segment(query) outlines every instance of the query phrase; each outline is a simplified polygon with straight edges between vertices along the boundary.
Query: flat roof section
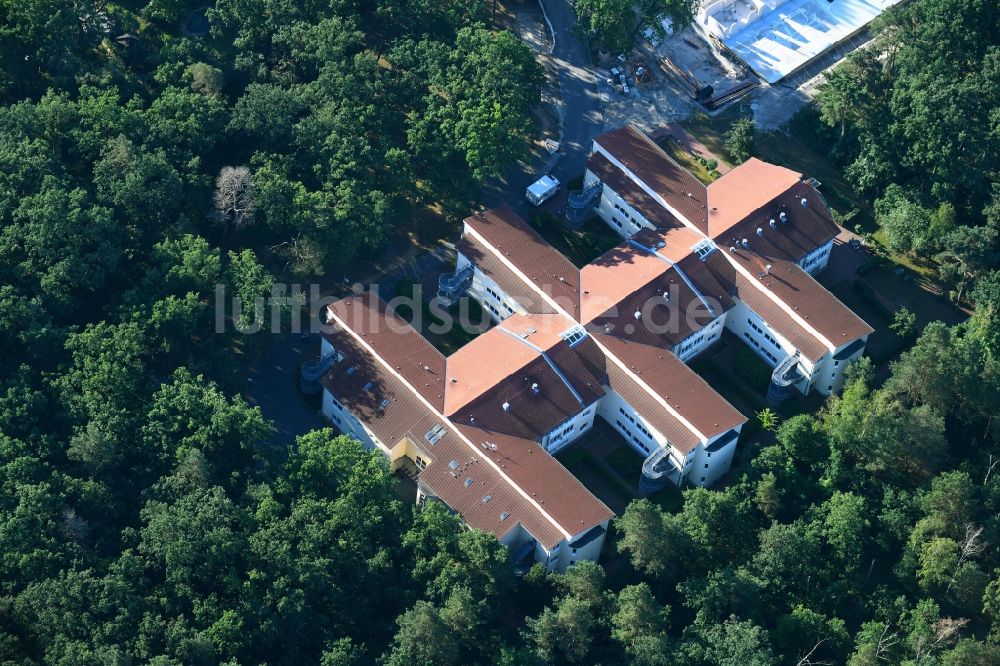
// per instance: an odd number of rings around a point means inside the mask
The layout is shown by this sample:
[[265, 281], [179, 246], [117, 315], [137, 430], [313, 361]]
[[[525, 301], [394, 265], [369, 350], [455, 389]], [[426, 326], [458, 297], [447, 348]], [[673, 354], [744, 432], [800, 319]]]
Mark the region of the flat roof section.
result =
[[834, 45], [855, 34], [884, 11], [903, 0], [789, 0], [739, 32], [723, 40], [724, 44], [731, 49], [768, 83], [775, 83], [802, 67]]

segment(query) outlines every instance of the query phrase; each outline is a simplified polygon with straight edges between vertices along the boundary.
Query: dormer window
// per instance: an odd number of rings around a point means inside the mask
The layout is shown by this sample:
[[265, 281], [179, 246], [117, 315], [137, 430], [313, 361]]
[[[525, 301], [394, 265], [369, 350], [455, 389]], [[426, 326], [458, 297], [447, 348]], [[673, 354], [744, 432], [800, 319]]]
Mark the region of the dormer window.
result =
[[699, 259], [703, 260], [716, 249], [716, 246], [712, 240], [708, 239], [703, 239], [696, 244], [692, 249]]
[[562, 334], [562, 338], [571, 346], [575, 345], [586, 337], [586, 332], [582, 326], [575, 326]]

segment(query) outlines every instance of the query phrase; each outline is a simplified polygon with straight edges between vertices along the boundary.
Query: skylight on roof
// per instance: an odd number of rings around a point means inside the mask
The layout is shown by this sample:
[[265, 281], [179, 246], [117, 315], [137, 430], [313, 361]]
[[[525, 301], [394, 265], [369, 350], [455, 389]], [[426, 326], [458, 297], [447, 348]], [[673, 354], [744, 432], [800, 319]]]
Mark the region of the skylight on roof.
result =
[[696, 244], [692, 249], [699, 259], [703, 260], [716, 249], [716, 246], [712, 240], [708, 239], [703, 239]]
[[449, 463], [449, 467], [453, 470], [457, 470], [459, 468], [460, 464], [457, 460], [451, 460]]
[[441, 424], [438, 424], [425, 434], [425, 439], [431, 444], [436, 444], [447, 431]]
[[583, 340], [586, 336], [585, 329], [581, 326], [575, 326], [562, 334], [562, 337], [571, 347]]
[[375, 382], [369, 381], [364, 386], [362, 390], [366, 392], [370, 391], [373, 387]]
[[347, 375], [351, 375], [357, 370], [357, 366], [352, 366], [347, 369], [347, 370], [345, 374]]
[[493, 499], [491, 495], [487, 495], [482, 498], [482, 503], [485, 504], [489, 502]]
[[474, 482], [474, 481], [471, 477], [467, 477], [464, 482], [464, 486], [467, 487], [471, 486]]
[[380, 402], [380, 406], [383, 408], [387, 407], [390, 404], [391, 400], [390, 398], [385, 398]]

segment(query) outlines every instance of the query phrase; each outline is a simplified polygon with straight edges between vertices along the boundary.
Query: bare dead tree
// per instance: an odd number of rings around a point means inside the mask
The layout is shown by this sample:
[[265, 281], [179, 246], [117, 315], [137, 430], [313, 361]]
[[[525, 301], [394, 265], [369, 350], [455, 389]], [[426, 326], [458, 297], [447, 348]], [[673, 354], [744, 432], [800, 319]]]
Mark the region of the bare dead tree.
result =
[[945, 646], [957, 638], [958, 633], [968, 624], [968, 619], [962, 618], [942, 618], [933, 625], [933, 633], [929, 642], [921, 639], [915, 647], [914, 662], [920, 663], [922, 658]]
[[993, 455], [990, 453], [989, 459], [989, 463], [984, 479], [983, 483], [984, 487], [987, 484], [994, 469], [1000, 461], [1000, 458], [995, 460]]
[[833, 662], [828, 660], [816, 661], [812, 661], [812, 656], [815, 652], [829, 637], [824, 637], [817, 642], [805, 655], [800, 658], [796, 665], [797, 666], [828, 666], [833, 664]]
[[876, 646], [875, 655], [876, 660], [889, 661], [888, 653], [891, 648], [895, 646], [898, 641], [897, 632], [889, 633], [891, 626], [888, 620], [884, 625]]
[[230, 223], [237, 229], [244, 227], [251, 223], [253, 219], [255, 204], [255, 188], [249, 168], [245, 166], [232, 167], [226, 166], [221, 169], [216, 181], [216, 188], [214, 196], [215, 211], [220, 219]]
[[987, 546], [986, 542], [980, 540], [984, 527], [975, 525], [970, 523], [966, 527], [966, 532], [965, 536], [959, 543], [959, 556], [957, 564], [948, 584], [947, 589], [949, 592], [955, 581], [961, 567], [967, 560], [983, 552]]

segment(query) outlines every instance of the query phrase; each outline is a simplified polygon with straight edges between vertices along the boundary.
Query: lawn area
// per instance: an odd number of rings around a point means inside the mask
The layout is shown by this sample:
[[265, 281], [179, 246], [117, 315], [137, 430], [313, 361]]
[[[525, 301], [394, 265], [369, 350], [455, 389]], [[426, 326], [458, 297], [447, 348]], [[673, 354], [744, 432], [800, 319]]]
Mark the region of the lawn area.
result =
[[565, 256], [577, 267], [583, 267], [622, 241], [621, 237], [596, 216], [587, 220], [579, 230], [569, 229], [551, 213], [541, 213], [531, 218], [531, 226], [550, 244]]
[[[457, 303], [447, 310], [453, 321], [453, 325], [449, 326], [444, 332], [436, 332], [441, 321], [431, 310], [427, 301], [421, 300], [420, 320], [415, 320], [412, 309], [409, 304], [401, 304], [396, 308], [396, 312], [419, 331], [436, 349], [446, 356], [450, 355], [492, 326], [492, 321], [476, 300], [468, 297], [462, 297]], [[397, 284], [396, 295], [408, 297], [414, 293], [414, 280], [407, 278]], [[474, 330], [467, 330], [459, 324], [462, 320], [475, 324], [481, 324]]]
[[641, 474], [643, 460], [637, 452], [627, 445], [621, 445], [604, 458], [620, 475], [627, 479], [637, 480]]
[[[858, 211], [851, 219], [851, 226], [858, 224], [869, 230], [875, 230], [874, 213], [870, 203], [861, 198], [845, 180], [839, 168], [829, 162], [825, 156], [815, 150], [801, 138], [801, 124], [793, 120], [787, 127], [787, 132], [758, 132], [757, 144], [753, 154], [763, 160], [789, 168], [816, 179], [821, 183], [820, 191], [830, 206], [843, 216]], [[726, 156], [724, 135], [738, 119], [751, 116], [750, 108], [740, 105], [735, 105], [715, 116], [699, 113], [680, 124], [715, 154]]]
[[656, 142], [660, 147], [677, 162], [695, 176], [698, 180], [707, 185], [720, 177], [718, 171], [708, 168], [712, 162], [706, 164], [686, 150], [671, 137], [667, 136]]

